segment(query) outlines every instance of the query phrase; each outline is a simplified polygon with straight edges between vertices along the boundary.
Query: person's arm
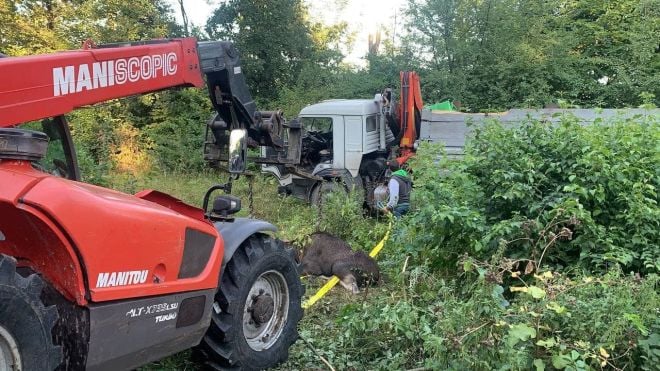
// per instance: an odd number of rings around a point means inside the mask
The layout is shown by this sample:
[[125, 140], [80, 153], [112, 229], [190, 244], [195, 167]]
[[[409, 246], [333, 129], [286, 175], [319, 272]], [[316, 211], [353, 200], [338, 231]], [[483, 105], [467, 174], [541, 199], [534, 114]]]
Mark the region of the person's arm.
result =
[[390, 179], [389, 184], [388, 182], [389, 194], [389, 201], [385, 207], [389, 210], [393, 210], [396, 205], [398, 204], [399, 196], [399, 186], [398, 182], [394, 179]]

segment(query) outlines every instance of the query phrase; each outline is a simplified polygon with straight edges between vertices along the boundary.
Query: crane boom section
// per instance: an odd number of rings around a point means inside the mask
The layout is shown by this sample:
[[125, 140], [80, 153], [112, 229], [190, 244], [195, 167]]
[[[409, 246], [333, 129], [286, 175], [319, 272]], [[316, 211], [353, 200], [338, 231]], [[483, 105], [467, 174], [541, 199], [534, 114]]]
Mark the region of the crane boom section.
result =
[[419, 130], [416, 124], [416, 117], [423, 108], [423, 102], [421, 97], [420, 80], [416, 72], [408, 71], [403, 71], [400, 73], [401, 79], [401, 118], [403, 134], [400, 144], [400, 148], [412, 148], [414, 141], [418, 139], [419, 135]]
[[141, 94], [179, 86], [193, 86], [200, 87], [204, 85], [197, 48], [197, 41], [193, 38], [182, 38], [132, 44], [117, 44], [107, 47], [93, 48], [34, 56], [0, 58], [0, 75], [2, 79], [0, 86], [0, 127], [10, 127], [26, 122], [65, 114], [76, 108], [118, 98]]

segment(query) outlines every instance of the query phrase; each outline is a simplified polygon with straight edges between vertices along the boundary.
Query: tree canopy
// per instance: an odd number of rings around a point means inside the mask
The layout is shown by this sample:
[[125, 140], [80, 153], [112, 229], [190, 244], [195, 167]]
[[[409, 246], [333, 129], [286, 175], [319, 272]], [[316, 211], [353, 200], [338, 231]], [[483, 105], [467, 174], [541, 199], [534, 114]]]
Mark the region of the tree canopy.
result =
[[[357, 36], [349, 33], [346, 21], [330, 25], [314, 21], [304, 0], [225, 0], [210, 14], [204, 30], [194, 28], [191, 33], [198, 37], [233, 41], [241, 54], [248, 85], [261, 110], [282, 109], [288, 118], [294, 117], [304, 105], [331, 98], [367, 98], [387, 87], [398, 88], [400, 70], [417, 70], [421, 76], [423, 97], [428, 104], [448, 99], [462, 102], [462, 109], [470, 111], [491, 111], [551, 105], [612, 108], [660, 105], [660, 0], [655, 0], [496, 0], [409, 0], [405, 8], [405, 32], [399, 33], [393, 43], [387, 29], [383, 29], [382, 43], [373, 44], [365, 56], [365, 66], [358, 67], [345, 64], [341, 51]], [[158, 0], [0, 0], [0, 53], [15, 56], [78, 48], [86, 38], [101, 43], [184, 36], [187, 31], [175, 22], [171, 2]], [[82, 148], [83, 163], [111, 166], [119, 141], [128, 138], [138, 141], [154, 155], [154, 163], [165, 168], [202, 169], [201, 156], [192, 160], [188, 154], [199, 150], [203, 137], [203, 123], [210, 110], [204, 90], [183, 93], [175, 91], [128, 99], [72, 115], [73, 131]], [[325, 8], [345, 6], [344, 0], [336, 0]], [[90, 166], [90, 173], [100, 166]]]
[[416, 45], [423, 63], [419, 65], [423, 73], [424, 92], [427, 99], [453, 98], [462, 101], [473, 110], [504, 109], [514, 107], [539, 107], [562, 100], [572, 105], [618, 107], [639, 105], [641, 92], [658, 93], [660, 65], [660, 13], [657, 1], [624, 0], [620, 1], [581, 1], [553, 0], [541, 2], [528, 0], [481, 1], [465, 0], [411, 0], [408, 9], [408, 29], [411, 43]]
[[211, 39], [220, 39], [232, 41], [240, 51], [248, 82], [253, 94], [261, 100], [272, 100], [276, 98], [280, 88], [294, 85], [305, 66], [316, 64], [327, 66], [341, 56], [333, 52], [327, 47], [337, 32], [331, 28], [327, 28], [309, 21], [307, 10], [302, 0], [275, 0], [271, 1], [253, 0], [230, 0], [220, 4], [208, 20], [206, 30]]
[[[198, 37], [233, 41], [241, 53], [248, 82], [253, 95], [262, 106], [278, 105], [292, 115], [301, 104], [313, 103], [312, 99], [365, 97], [380, 89], [397, 84], [399, 70], [413, 69], [421, 73], [423, 97], [429, 102], [450, 99], [461, 101], [464, 108], [473, 111], [502, 110], [514, 107], [541, 107], [547, 105], [618, 107], [637, 106], [650, 99], [658, 105], [660, 93], [660, 0], [550, 0], [541, 2], [530, 0], [409, 0], [405, 9], [406, 31], [394, 42], [369, 51], [366, 67], [359, 68], [342, 63], [340, 43], [356, 35], [348, 35], [346, 22], [330, 25], [312, 21], [305, 0], [228, 0], [220, 3], [209, 17], [204, 30], [192, 30]], [[77, 47], [88, 37], [99, 43], [185, 35], [183, 27], [176, 24], [169, 3], [163, 0], [87, 0], [0, 0], [0, 51], [10, 55], [22, 55]]]

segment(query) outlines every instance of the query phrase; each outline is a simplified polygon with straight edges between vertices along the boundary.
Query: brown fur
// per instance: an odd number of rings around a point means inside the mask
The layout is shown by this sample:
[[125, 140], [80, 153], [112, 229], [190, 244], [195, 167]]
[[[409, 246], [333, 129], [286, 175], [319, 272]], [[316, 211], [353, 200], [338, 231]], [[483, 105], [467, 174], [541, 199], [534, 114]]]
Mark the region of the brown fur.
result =
[[330, 276], [335, 275], [340, 279], [340, 284], [353, 293], [359, 293], [359, 287], [364, 287], [379, 280], [379, 270], [376, 261], [361, 251], [354, 252], [349, 245], [341, 239], [326, 232], [318, 232], [311, 235], [312, 243], [305, 249], [302, 261], [302, 274]]

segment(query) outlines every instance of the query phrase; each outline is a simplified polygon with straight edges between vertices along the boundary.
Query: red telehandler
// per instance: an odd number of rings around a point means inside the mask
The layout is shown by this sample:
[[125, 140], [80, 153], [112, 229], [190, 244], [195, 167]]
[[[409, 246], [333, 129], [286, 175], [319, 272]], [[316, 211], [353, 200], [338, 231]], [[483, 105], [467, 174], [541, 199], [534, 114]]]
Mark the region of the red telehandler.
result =
[[[231, 192], [231, 180], [245, 170], [247, 140], [277, 147], [281, 142], [271, 121], [279, 119], [276, 113], [257, 113], [245, 83], [237, 51], [229, 42], [199, 42], [191, 38], [95, 46], [88, 42], [81, 50], [26, 57], [0, 57], [0, 283], [0, 370], [110, 370], [131, 369], [190, 347], [209, 366], [219, 369], [265, 369], [284, 361], [297, 335], [297, 325], [303, 314], [300, 303], [303, 292], [293, 251], [269, 234], [277, 229], [265, 221], [232, 216], [240, 209], [240, 199], [227, 194], [208, 202], [214, 191]], [[76, 108], [114, 99], [176, 87], [203, 87], [206, 83], [216, 114], [212, 120], [217, 141], [226, 140], [228, 167], [232, 176], [227, 184], [212, 186], [204, 197], [203, 208], [194, 207], [166, 194], [150, 190], [132, 196], [81, 182], [72, 138], [64, 115]]]

